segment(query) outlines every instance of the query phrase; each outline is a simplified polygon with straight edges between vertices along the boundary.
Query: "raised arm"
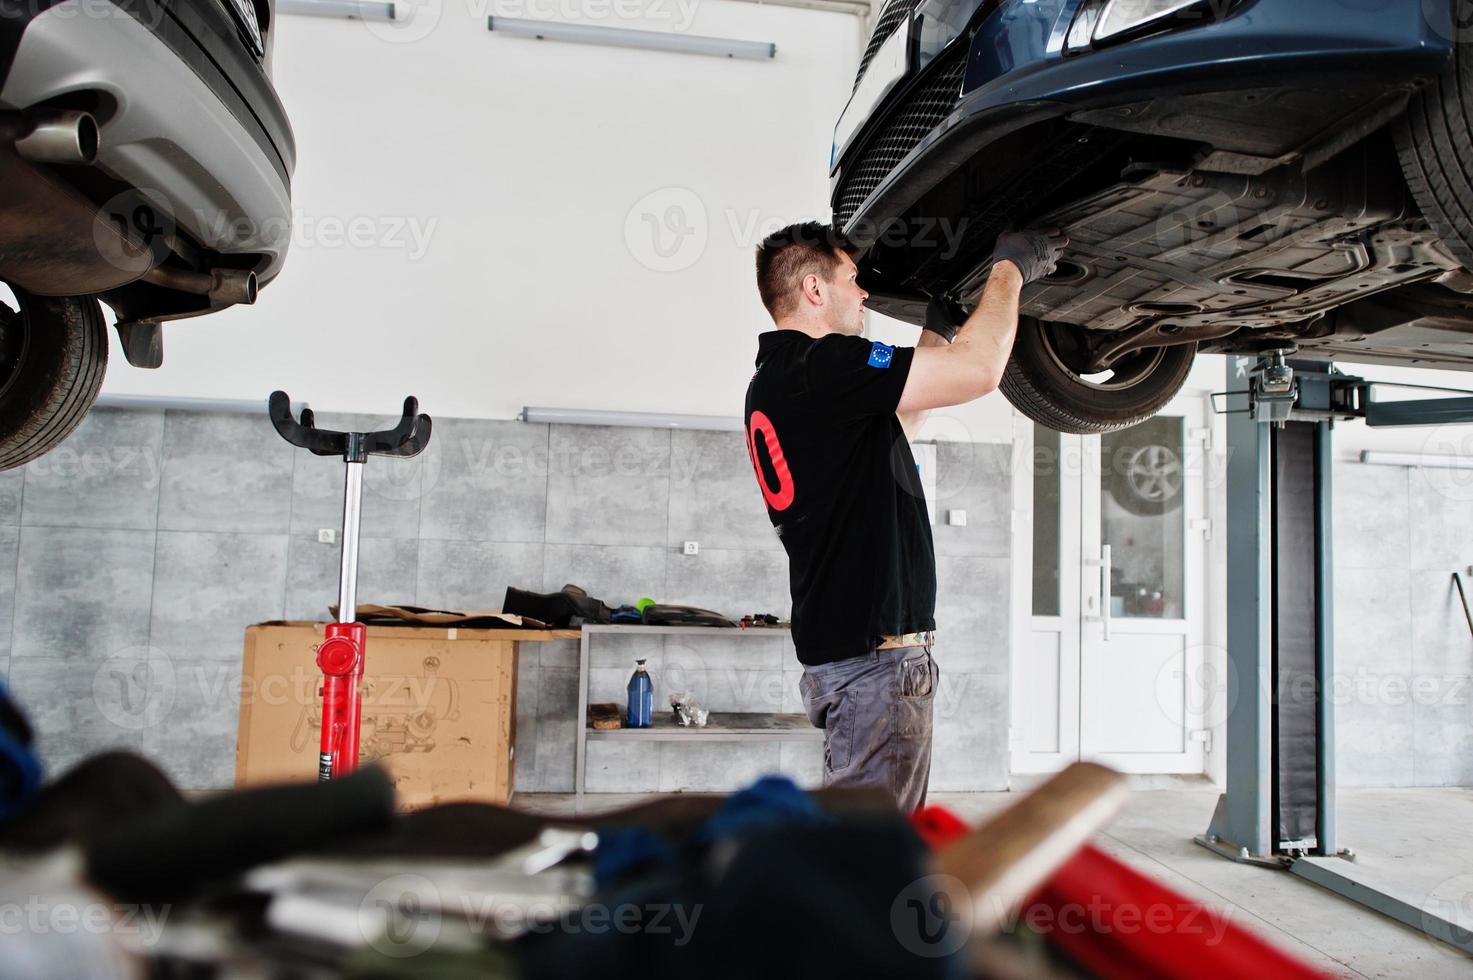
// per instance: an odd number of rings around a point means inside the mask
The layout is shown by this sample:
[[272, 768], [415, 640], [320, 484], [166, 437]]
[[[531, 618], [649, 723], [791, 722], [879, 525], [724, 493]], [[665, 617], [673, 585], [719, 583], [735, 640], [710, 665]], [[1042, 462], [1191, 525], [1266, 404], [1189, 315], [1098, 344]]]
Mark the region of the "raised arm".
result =
[[964, 404], [996, 390], [1012, 350], [1018, 323], [1020, 291], [1024, 285], [1051, 273], [1067, 239], [1057, 233], [1025, 232], [1001, 235], [994, 253], [994, 264], [979, 303], [948, 345], [931, 342], [927, 330], [917, 348], [897, 410], [909, 437], [915, 437], [906, 419], [924, 418], [923, 413], [934, 408]]
[[[909, 441], [915, 441], [929, 413], [929, 408], [907, 412], [898, 410], [896, 414]], [[917, 343], [917, 351], [927, 348], [946, 348], [949, 342], [941, 334], [928, 330], [923, 330]]]

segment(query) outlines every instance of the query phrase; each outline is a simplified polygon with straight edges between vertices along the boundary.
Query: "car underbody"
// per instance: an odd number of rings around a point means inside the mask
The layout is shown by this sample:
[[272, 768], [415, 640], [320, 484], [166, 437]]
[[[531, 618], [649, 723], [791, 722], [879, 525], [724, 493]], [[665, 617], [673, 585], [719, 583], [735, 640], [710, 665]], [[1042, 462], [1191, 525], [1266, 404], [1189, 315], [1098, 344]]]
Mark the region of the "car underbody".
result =
[[[1289, 166], [1255, 176], [1136, 166], [1119, 182], [1043, 217], [1043, 224], [1062, 226], [1070, 237], [1069, 258], [1055, 275], [1026, 291], [1023, 312], [1043, 320], [1086, 327], [1092, 340], [1083, 373], [1101, 371], [1119, 356], [1146, 347], [1196, 341], [1204, 352], [1250, 352], [1291, 344], [1334, 356], [1380, 356], [1415, 362], [1423, 350], [1428, 358], [1455, 357], [1459, 366], [1473, 366], [1473, 300], [1447, 286], [1473, 288], [1473, 281], [1409, 201], [1396, 174], [1377, 164], [1374, 152], [1355, 152], [1307, 174]], [[1439, 300], [1447, 315], [1418, 324], [1387, 314], [1397, 299]]]
[[[1067, 120], [1017, 139], [1015, 151], [1028, 167], [1000, 175], [994, 157], [991, 187], [970, 194], [972, 205], [948, 209], [958, 183], [978, 184], [976, 175], [964, 172], [925, 196], [899, 223], [918, 233], [891, 246], [879, 234], [863, 260], [873, 310], [920, 325], [932, 291], [974, 298], [985, 284], [992, 240], [1000, 230], [1022, 223], [1063, 228], [1071, 242], [1057, 274], [1024, 290], [1021, 312], [1041, 320], [1083, 328], [1079, 368], [1088, 374], [1139, 348], [1196, 342], [1203, 353], [1249, 353], [1292, 346], [1335, 358], [1473, 369], [1473, 279], [1421, 214], [1405, 188], [1390, 138], [1383, 131], [1306, 172], [1298, 161], [1251, 174], [1204, 170], [1182, 144]], [[1043, 210], [1019, 211], [1020, 204], [1067, 197]]]
[[[1060, 227], [1071, 240], [1055, 273], [1023, 290], [1020, 312], [1042, 339], [1033, 350], [1051, 366], [1014, 394], [1042, 406], [1049, 420], [1094, 430], [1145, 419], [1180, 380], [1193, 354], [1293, 351], [1312, 357], [1473, 370], [1473, 252], [1462, 224], [1463, 174], [1445, 162], [1470, 154], [1446, 98], [1463, 90], [1446, 35], [1402, 6], [1349, 13], [1325, 0], [1234, 2], [1219, 18], [1165, 22], [1119, 48], [1060, 55], [1060, 32], [1078, 7], [1058, 0], [1027, 4], [1001, 0], [976, 7], [968, 29], [903, 77], [856, 130], [847, 109], [836, 132], [832, 198], [836, 224], [859, 245], [861, 278], [876, 311], [920, 326], [938, 293], [969, 307], [984, 289], [996, 236], [1017, 227]], [[921, 0], [889, 30], [920, 33], [938, 16], [930, 0]], [[1129, 409], [1114, 395], [1156, 373]], [[1083, 399], [1055, 419], [1047, 409], [1069, 390]], [[1146, 360], [1174, 349], [1174, 368], [1157, 371]], [[879, 65], [892, 47], [870, 42]]]

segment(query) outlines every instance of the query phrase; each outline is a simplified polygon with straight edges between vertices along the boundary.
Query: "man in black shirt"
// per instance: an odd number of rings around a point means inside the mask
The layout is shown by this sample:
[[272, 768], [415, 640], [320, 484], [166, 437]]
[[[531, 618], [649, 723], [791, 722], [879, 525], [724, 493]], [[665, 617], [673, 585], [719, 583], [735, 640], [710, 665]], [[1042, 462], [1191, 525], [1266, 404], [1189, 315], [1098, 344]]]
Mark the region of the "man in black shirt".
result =
[[882, 785], [907, 813], [924, 803], [930, 766], [932, 705], [940, 674], [930, 654], [934, 636], [935, 556], [924, 496], [910, 445], [930, 409], [966, 403], [996, 389], [1012, 348], [1021, 286], [1052, 271], [1065, 239], [1038, 232], [1010, 233], [999, 238], [986, 288], [972, 314], [938, 298], [917, 348], [895, 347], [863, 339], [865, 293], [848, 248], [833, 230], [812, 221], [770, 235], [757, 250], [757, 286], [776, 328], [761, 334], [745, 411], [748, 450], [767, 509], [789, 558], [793, 638], [805, 670], [800, 685], [808, 720], [825, 731], [825, 785]]

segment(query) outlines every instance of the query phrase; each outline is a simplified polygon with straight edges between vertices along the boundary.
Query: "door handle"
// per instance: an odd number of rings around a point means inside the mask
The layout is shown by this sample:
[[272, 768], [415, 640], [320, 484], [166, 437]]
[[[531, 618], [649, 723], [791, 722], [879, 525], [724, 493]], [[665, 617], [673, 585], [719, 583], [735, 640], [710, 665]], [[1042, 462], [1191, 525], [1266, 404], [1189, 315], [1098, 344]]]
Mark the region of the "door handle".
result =
[[1101, 550], [1101, 584], [1100, 589], [1102, 617], [1103, 639], [1107, 641], [1111, 639], [1111, 577], [1112, 553], [1110, 544], [1103, 544]]

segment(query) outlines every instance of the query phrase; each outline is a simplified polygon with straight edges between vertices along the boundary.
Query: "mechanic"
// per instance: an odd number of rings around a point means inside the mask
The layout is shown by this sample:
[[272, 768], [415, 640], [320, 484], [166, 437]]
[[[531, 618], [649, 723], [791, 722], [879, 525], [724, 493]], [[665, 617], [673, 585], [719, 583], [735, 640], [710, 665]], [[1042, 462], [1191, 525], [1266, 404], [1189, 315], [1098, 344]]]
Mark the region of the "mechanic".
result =
[[793, 640], [804, 671], [799, 686], [808, 720], [825, 733], [824, 786], [883, 786], [907, 813], [924, 804], [930, 769], [933, 702], [940, 674], [931, 655], [934, 638], [935, 556], [924, 495], [910, 445], [930, 409], [966, 403], [997, 389], [1015, 338], [1021, 287], [1051, 272], [1066, 241], [1059, 233], [1013, 232], [998, 238], [986, 286], [972, 314], [944, 298], [933, 299], [918, 347], [895, 347], [863, 338], [865, 292], [848, 244], [831, 228], [813, 221], [788, 227], [767, 237], [756, 251], [758, 292], [776, 327], [758, 337], [757, 369], [747, 390], [745, 416], [748, 449], [769, 514], [789, 558]]

